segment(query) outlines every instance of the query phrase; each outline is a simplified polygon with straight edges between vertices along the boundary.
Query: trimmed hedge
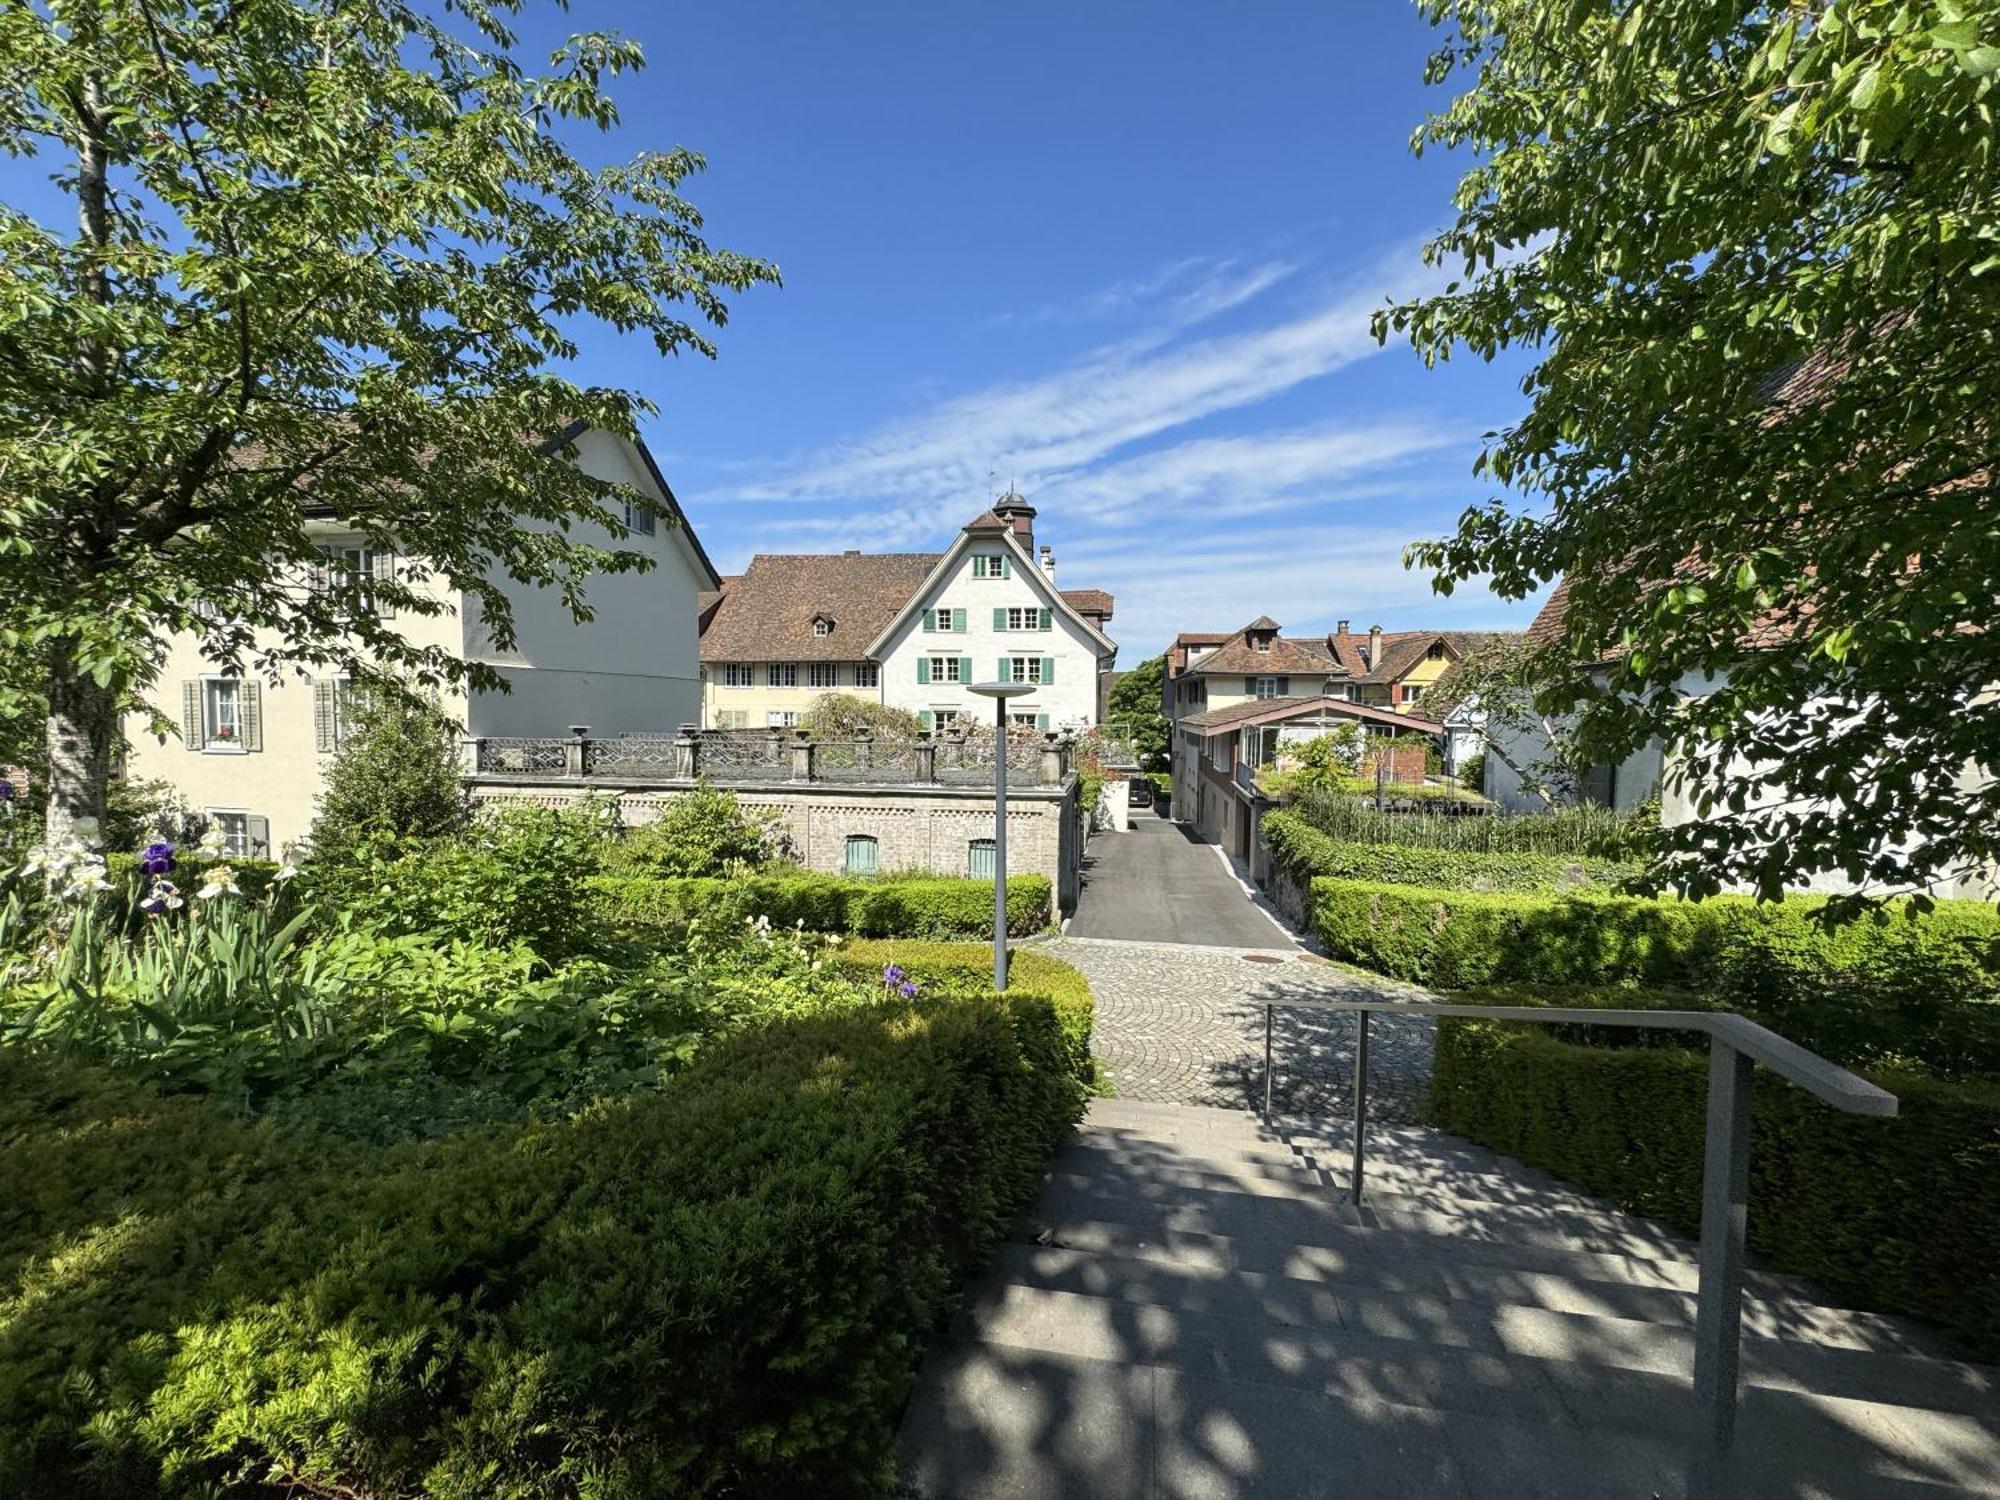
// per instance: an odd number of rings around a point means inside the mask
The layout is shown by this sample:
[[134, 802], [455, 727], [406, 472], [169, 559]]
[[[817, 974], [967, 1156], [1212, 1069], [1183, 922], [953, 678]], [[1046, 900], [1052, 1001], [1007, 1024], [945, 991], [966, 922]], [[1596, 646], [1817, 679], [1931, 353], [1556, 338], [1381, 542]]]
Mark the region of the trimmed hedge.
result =
[[445, 1496], [850, 1494], [886, 1488], [894, 1428], [924, 1347], [968, 1275], [1026, 1202], [1083, 1100], [1050, 1002], [1010, 995], [921, 1007], [888, 1006], [780, 1023], [717, 1045], [669, 1090], [602, 1103], [573, 1118], [381, 1150], [232, 1120], [191, 1099], [163, 1099], [129, 1083], [0, 1048], [0, 1494], [126, 1496], [238, 1489]]
[[[1938, 1324], [1974, 1359], [2000, 1358], [2000, 1275], [1995, 1272], [1994, 1246], [2000, 1243], [2000, 1085], [1985, 1081], [1947, 1082], [1916, 1073], [1884, 1071], [1869, 1075], [1900, 1098], [1899, 1116], [1885, 1121], [1845, 1115], [1762, 1070], [1755, 1076], [1749, 1226], [1751, 1249], [1773, 1268], [1807, 1277], [1828, 1295], [1874, 1310], [1912, 1314]], [[1684, 1048], [1576, 1045], [1527, 1026], [1444, 1019], [1437, 1027], [1431, 1110], [1438, 1127], [1555, 1173], [1626, 1207], [1694, 1233], [1699, 1229], [1707, 1058]]]
[[[2000, 913], [1980, 902], [1940, 902], [1929, 914], [1913, 918], [1894, 908], [1831, 930], [1814, 921], [1815, 897], [1760, 904], [1745, 897], [1715, 897], [1698, 903], [1601, 896], [1481, 893], [1319, 879], [1313, 882], [1314, 929], [1329, 954], [1398, 978], [1450, 989], [1497, 983], [1530, 983], [1539, 987], [1620, 984], [1696, 990], [1760, 1008], [1773, 1015], [1820, 1003], [1879, 1008], [1917, 1033], [1945, 1008], [1993, 1000], [2000, 991]], [[1987, 1060], [1938, 1058], [1931, 1064], [1952, 1071], [2000, 1066], [1998, 1051]]]
[[[986, 881], [951, 877], [869, 879], [796, 871], [729, 878], [688, 878], [606, 875], [590, 880], [602, 915], [619, 924], [650, 931], [676, 931], [698, 917], [718, 917], [738, 922], [763, 916], [777, 927], [803, 923], [808, 930], [876, 937], [951, 938], [991, 933], [993, 920], [992, 884]], [[1049, 878], [1034, 873], [1008, 876], [1009, 932], [1022, 936], [1040, 931], [1049, 921], [1051, 894]]]
[[[992, 951], [989, 944], [890, 939], [857, 941], [838, 949], [839, 965], [851, 976], [864, 981], [880, 981], [887, 966], [896, 965], [929, 995], [962, 996], [990, 992], [992, 975]], [[1009, 988], [1048, 998], [1056, 1012], [1076, 1077], [1095, 1086], [1101, 1084], [1090, 1047], [1095, 999], [1081, 970], [1034, 949], [1011, 948], [1008, 963]]]
[[1339, 840], [1319, 830], [1297, 813], [1280, 810], [1266, 814], [1260, 826], [1273, 862], [1299, 883], [1321, 876], [1378, 884], [1409, 885], [1440, 889], [1557, 891], [1593, 885], [1615, 887], [1638, 872], [1638, 866], [1598, 860], [1528, 852], [1473, 853], [1419, 846]]

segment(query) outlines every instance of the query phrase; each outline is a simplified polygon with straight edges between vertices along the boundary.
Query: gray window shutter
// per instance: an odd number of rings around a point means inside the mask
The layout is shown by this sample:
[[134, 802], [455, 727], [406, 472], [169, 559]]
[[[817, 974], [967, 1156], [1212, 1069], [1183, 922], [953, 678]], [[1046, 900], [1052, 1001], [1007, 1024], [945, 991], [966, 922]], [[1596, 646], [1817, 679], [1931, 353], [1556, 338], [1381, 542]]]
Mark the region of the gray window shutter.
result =
[[253, 752], [262, 750], [260, 684], [247, 678], [239, 684], [239, 734], [244, 750]]
[[1281, 676], [1276, 679], [1277, 695], [1281, 697], [1289, 696], [1289, 677]]
[[270, 837], [268, 819], [260, 816], [250, 815], [245, 818], [247, 844], [250, 858], [269, 859], [271, 855]]
[[328, 753], [337, 749], [335, 697], [338, 688], [334, 680], [321, 678], [313, 681], [313, 708], [316, 748], [321, 753]]
[[921, 654], [917, 661], [917, 683], [926, 685], [929, 681], [929, 657]]
[[963, 633], [967, 630], [967, 620], [965, 608], [954, 608], [951, 612], [951, 628], [954, 632]]
[[1046, 632], [1052, 628], [1052, 611], [1046, 607], [1039, 611], [1039, 630]]
[[995, 606], [993, 613], [993, 627], [996, 632], [1007, 630], [1007, 611], [1005, 607]]
[[[396, 576], [396, 555], [392, 549], [384, 548], [373, 553], [371, 561], [375, 580], [384, 583], [393, 583]], [[395, 612], [393, 606], [378, 593], [374, 603], [374, 612], [377, 618], [385, 620], [394, 618]]]
[[189, 751], [203, 750], [205, 743], [202, 694], [202, 686], [199, 680], [185, 680], [183, 684], [183, 706], [182, 725], [184, 745]]

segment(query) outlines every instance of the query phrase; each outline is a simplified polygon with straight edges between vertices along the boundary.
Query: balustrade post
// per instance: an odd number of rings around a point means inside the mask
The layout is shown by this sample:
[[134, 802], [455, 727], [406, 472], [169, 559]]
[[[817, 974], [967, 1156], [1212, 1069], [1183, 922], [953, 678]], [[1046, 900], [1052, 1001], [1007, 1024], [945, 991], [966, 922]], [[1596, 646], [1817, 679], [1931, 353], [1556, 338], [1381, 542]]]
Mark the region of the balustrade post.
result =
[[796, 741], [790, 746], [790, 772], [792, 780], [809, 781], [814, 779], [813, 771], [815, 746], [806, 731], [799, 730]]
[[1705, 1406], [1713, 1457], [1726, 1455], [1733, 1441], [1738, 1394], [1740, 1326], [1747, 1219], [1753, 1060], [1718, 1036], [1711, 1036], [1704, 1150], [1703, 1196], [1695, 1338], [1694, 1390], [1698, 1401]]
[[1045, 743], [1041, 751], [1039, 780], [1042, 785], [1058, 785], [1063, 777], [1063, 755], [1056, 741], [1056, 735], [1052, 732], [1046, 735]]
[[928, 731], [919, 731], [915, 750], [915, 780], [919, 783], [933, 783], [937, 780], [936, 767], [937, 746]]
[[481, 771], [484, 754], [485, 736], [461, 736], [459, 743], [459, 769], [462, 775], [476, 775]]
[[585, 773], [587, 758], [586, 748], [589, 725], [571, 725], [569, 738], [564, 744], [564, 775], [571, 777], [582, 777]]
[[700, 742], [695, 725], [682, 724], [674, 743], [674, 753], [669, 772], [674, 779], [694, 780], [700, 776]]
[[856, 759], [857, 767], [863, 770], [871, 769], [873, 765], [873, 740], [872, 731], [864, 727], [857, 729], [855, 737]]

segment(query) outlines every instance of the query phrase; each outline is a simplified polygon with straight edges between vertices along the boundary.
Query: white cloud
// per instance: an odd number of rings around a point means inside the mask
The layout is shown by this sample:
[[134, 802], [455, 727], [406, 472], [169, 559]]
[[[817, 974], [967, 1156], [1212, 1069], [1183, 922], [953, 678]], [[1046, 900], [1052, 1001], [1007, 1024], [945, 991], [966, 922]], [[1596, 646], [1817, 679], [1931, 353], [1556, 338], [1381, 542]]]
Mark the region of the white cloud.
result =
[[1029, 490], [1055, 475], [1083, 470], [1129, 445], [1208, 416], [1256, 403], [1376, 353], [1369, 318], [1387, 297], [1408, 295], [1430, 276], [1405, 256], [1301, 317], [1250, 331], [1166, 344], [1135, 343], [1093, 353], [1046, 376], [992, 387], [951, 399], [852, 444], [833, 449], [762, 483], [737, 490], [738, 499], [776, 501], [942, 502], [959, 509], [988, 495], [988, 473], [1008, 473]]

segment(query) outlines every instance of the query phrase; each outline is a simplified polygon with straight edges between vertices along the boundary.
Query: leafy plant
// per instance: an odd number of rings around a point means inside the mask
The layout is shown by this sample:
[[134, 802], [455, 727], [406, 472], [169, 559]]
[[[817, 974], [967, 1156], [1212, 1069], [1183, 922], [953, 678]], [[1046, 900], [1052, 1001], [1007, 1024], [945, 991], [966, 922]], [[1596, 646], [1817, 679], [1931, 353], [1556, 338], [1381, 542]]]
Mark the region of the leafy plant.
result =
[[415, 700], [400, 692], [353, 690], [345, 701], [350, 723], [331, 762], [309, 839], [314, 858], [322, 862], [339, 859], [370, 841], [386, 837], [426, 839], [458, 833], [470, 823], [470, 810], [459, 766], [456, 728], [434, 704]]
[[616, 863], [623, 869], [667, 876], [708, 877], [757, 868], [778, 857], [786, 842], [772, 812], [743, 809], [734, 792], [702, 785], [667, 800], [654, 821], [627, 832], [615, 852]]
[[799, 718], [798, 726], [816, 738], [835, 740], [853, 739], [863, 729], [878, 737], [914, 740], [922, 728], [915, 714], [892, 705], [846, 693], [826, 693], [814, 698]]
[[1142, 661], [1121, 675], [1108, 696], [1106, 726], [1131, 743], [1140, 770], [1159, 771], [1169, 767], [1171, 727], [1162, 709], [1166, 658], [1157, 656]]

